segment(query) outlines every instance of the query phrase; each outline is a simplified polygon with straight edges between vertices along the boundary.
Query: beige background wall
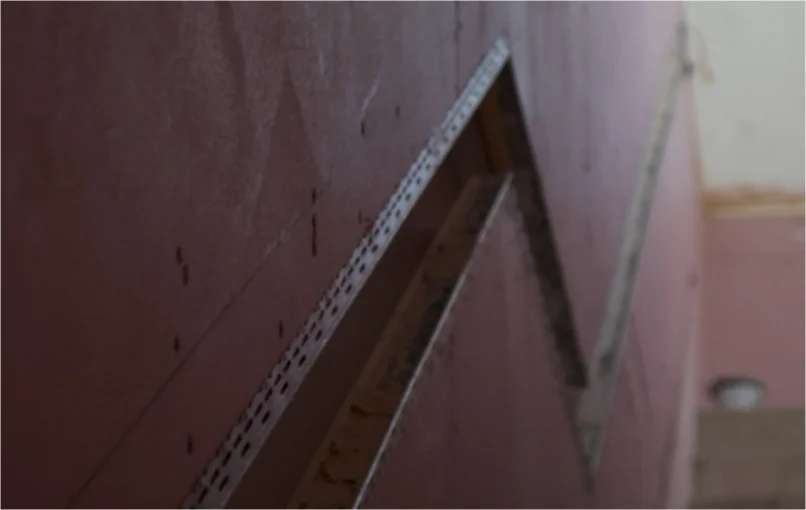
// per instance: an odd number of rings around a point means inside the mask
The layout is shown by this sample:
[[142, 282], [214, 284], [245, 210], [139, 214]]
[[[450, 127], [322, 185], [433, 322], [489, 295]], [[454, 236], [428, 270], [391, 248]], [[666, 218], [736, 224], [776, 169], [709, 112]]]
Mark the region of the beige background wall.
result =
[[690, 45], [696, 65], [695, 94], [702, 158], [703, 179], [706, 189], [749, 188], [804, 192], [804, 2], [685, 2], [686, 17], [692, 27]]

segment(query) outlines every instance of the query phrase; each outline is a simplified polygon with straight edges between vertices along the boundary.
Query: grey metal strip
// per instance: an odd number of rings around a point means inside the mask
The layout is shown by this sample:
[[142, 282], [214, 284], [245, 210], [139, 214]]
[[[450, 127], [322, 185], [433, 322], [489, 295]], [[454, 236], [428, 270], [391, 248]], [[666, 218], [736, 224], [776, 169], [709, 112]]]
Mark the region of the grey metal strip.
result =
[[671, 53], [666, 63], [660, 96], [661, 100], [655, 114], [648, 142], [647, 152], [629, 208], [619, 254], [609, 288], [603, 322], [600, 327], [588, 373], [588, 386], [581, 395], [577, 411], [578, 432], [586, 454], [589, 471], [594, 472], [600, 459], [608, 411], [612, 401], [624, 346], [624, 342], [641, 255], [651, 214], [654, 195], [667, 144], [669, 139], [676, 105], [678, 86], [690, 70], [686, 56], [686, 25], [680, 22], [676, 30]]
[[312, 365], [340, 322], [345, 312], [366, 281], [429, 182], [465, 127], [501, 70], [510, 57], [510, 50], [503, 39], [499, 39], [493, 45], [446, 116], [436, 132], [430, 139], [376, 220], [371, 231], [359, 242], [346, 266], [341, 269], [325, 296], [319, 303], [250, 402], [238, 421], [182, 503], [184, 508], [220, 508], [224, 507], [297, 391]]

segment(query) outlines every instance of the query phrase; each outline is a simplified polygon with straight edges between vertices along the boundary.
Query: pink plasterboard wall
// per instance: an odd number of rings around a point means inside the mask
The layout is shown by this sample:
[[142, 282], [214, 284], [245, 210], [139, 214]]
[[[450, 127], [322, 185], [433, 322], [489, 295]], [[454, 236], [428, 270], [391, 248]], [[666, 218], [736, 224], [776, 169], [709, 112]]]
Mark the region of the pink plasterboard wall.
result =
[[[671, 41], [679, 3], [465, 3], [33, 4], [3, 4], [2, 171], [3, 261], [3, 504], [7, 506], [170, 506], [178, 504], [366, 229], [355, 218], [374, 218], [496, 36], [509, 38], [533, 145], [544, 181], [582, 342], [589, 351], [602, 313], [603, 300], [657, 93], [663, 56]], [[685, 123], [676, 123], [636, 297], [634, 329], [612, 427], [603, 477], [613, 492], [602, 501], [650, 501], [666, 475], [663, 460], [679, 386], [693, 277], [698, 272]], [[317, 252], [312, 252], [312, 216], [318, 217]], [[647, 483], [629, 482], [633, 474], [647, 477]]]
[[757, 378], [765, 383], [767, 390], [765, 405], [769, 407], [804, 407], [804, 367], [806, 363], [806, 337], [804, 330], [804, 222], [803, 216], [745, 216], [710, 218], [706, 223], [704, 246], [705, 259], [701, 377], [703, 383], [699, 398], [701, 407], [713, 406], [708, 394], [708, 388], [717, 377], [738, 375]]

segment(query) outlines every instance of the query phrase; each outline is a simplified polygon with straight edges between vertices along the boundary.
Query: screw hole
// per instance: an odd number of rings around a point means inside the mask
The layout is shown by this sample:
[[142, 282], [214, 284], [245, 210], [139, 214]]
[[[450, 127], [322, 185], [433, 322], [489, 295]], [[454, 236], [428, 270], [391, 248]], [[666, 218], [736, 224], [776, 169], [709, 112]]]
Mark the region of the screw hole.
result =
[[362, 137], [364, 137], [366, 133], [366, 129], [364, 121], [361, 121], [360, 124], [360, 132]]
[[278, 335], [281, 339], [284, 335], [284, 325], [282, 321], [282, 320], [278, 322]]
[[315, 213], [312, 217], [312, 242], [311, 246], [312, 252], [312, 256], [315, 257], [317, 256], [317, 226], [316, 217]]
[[399, 118], [401, 113], [400, 107], [399, 105], [395, 105], [394, 114], [396, 118]]
[[181, 349], [181, 342], [179, 336], [175, 336], [173, 339], [173, 348], [176, 353], [179, 353]]
[[194, 442], [193, 437], [194, 436], [190, 435], [187, 438], [186, 445], [186, 449], [188, 454], [191, 455], [193, 454], [194, 446]]
[[183, 285], [186, 286], [189, 284], [189, 266], [185, 263], [182, 267], [182, 275]]
[[176, 260], [177, 264], [183, 264], [184, 260], [181, 246], [177, 246], [176, 249]]

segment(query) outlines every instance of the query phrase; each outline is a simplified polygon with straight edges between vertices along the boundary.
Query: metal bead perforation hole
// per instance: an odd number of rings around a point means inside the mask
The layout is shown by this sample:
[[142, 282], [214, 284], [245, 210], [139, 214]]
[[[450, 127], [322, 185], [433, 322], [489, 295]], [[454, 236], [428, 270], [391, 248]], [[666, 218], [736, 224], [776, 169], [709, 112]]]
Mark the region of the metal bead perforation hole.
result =
[[176, 264], [180, 266], [182, 274], [182, 281], [184, 286], [187, 286], [189, 283], [189, 267], [185, 260], [182, 247], [177, 245], [175, 252], [175, 258]]
[[208, 493], [208, 489], [207, 487], [203, 487], [199, 495], [199, 497], [197, 501], [197, 505], [202, 503], [206, 497]]

